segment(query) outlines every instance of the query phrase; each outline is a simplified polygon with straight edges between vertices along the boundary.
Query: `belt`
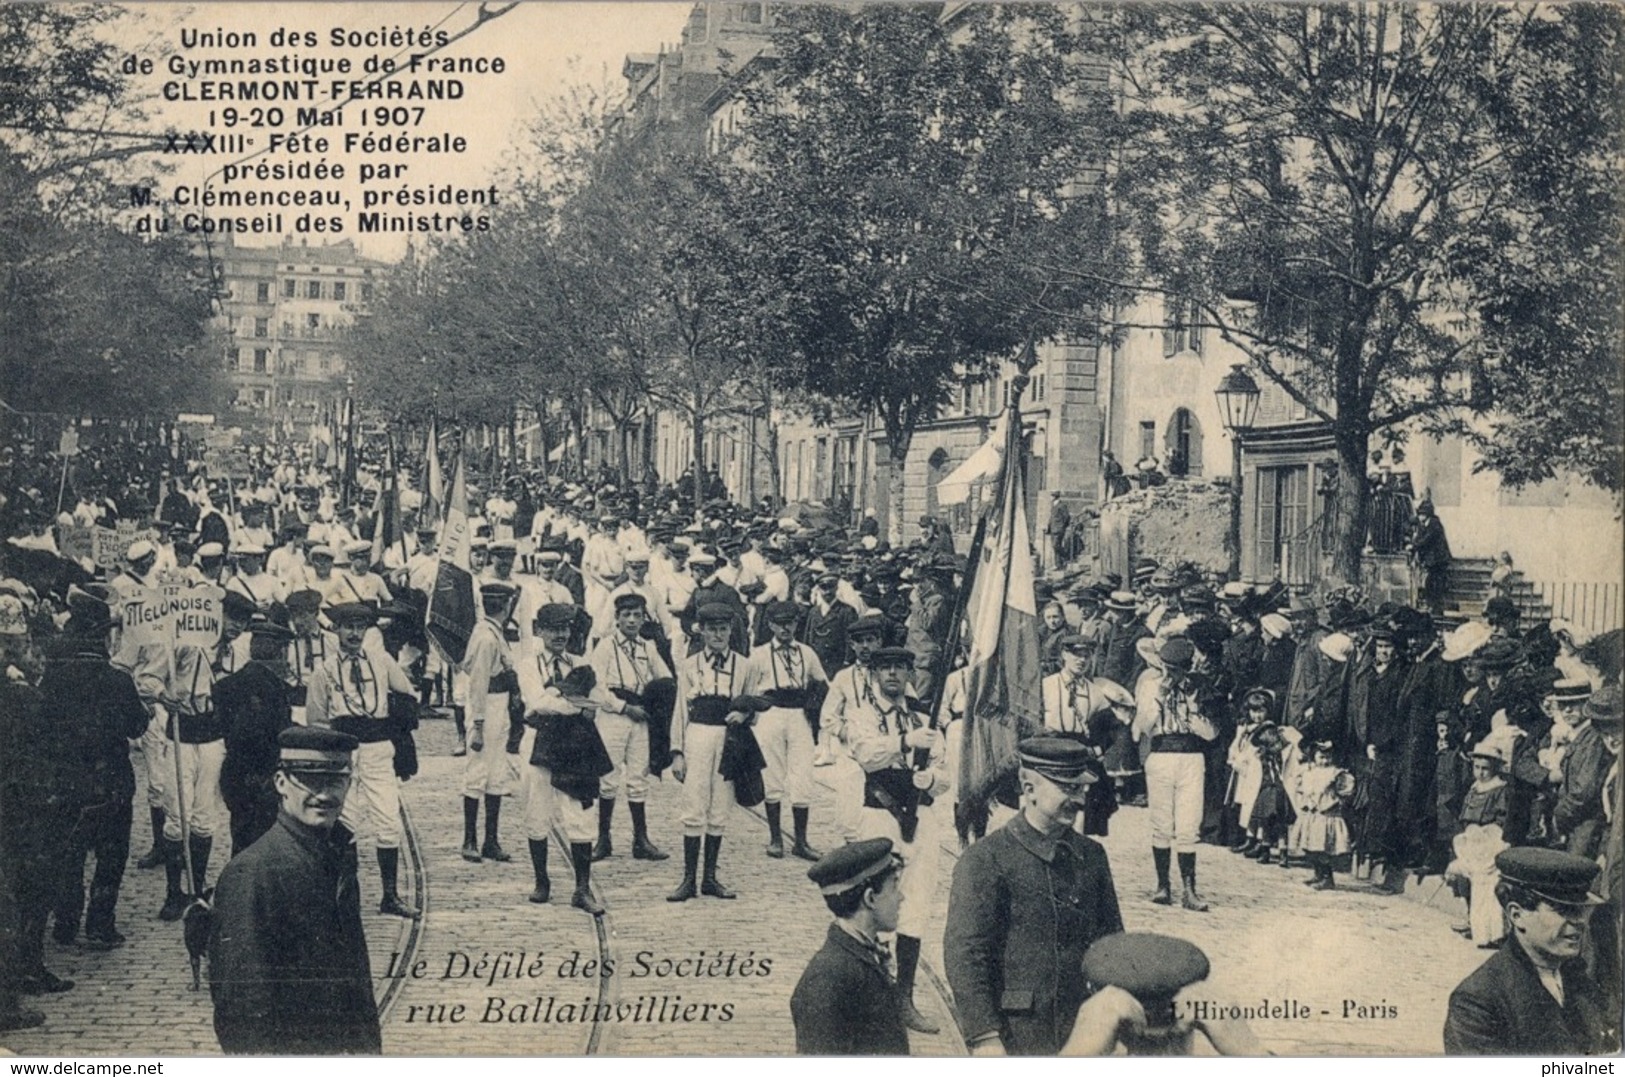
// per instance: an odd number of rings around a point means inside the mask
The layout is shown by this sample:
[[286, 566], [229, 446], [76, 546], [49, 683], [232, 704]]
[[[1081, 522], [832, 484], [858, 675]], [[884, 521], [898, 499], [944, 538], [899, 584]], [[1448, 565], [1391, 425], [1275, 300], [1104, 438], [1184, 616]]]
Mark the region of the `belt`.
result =
[[1177, 753], [1200, 753], [1204, 751], [1205, 742], [1195, 734], [1165, 734], [1152, 737], [1150, 752]]
[[808, 704], [808, 692], [804, 686], [794, 688], [774, 688], [766, 691], [765, 696], [775, 708], [802, 709]]
[[193, 744], [209, 743], [223, 739], [224, 728], [214, 712], [199, 714], [187, 714], [183, 712], [177, 712], [172, 716], [170, 733], [174, 736], [177, 732], [174, 723], [178, 722], [178, 738], [182, 743]]
[[340, 716], [332, 719], [332, 729], [353, 736], [361, 743], [376, 743], [392, 740], [395, 730], [395, 724], [384, 718], [377, 718], [370, 716]]
[[727, 724], [727, 715], [733, 710], [731, 697], [716, 695], [701, 695], [689, 700], [689, 724], [712, 726], [723, 726]]

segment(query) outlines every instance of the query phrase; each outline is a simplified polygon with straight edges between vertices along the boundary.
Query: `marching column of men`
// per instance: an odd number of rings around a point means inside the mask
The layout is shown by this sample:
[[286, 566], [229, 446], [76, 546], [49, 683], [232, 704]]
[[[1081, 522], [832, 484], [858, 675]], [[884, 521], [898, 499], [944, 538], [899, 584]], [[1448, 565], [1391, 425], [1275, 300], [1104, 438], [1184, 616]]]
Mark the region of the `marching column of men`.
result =
[[[264, 845], [256, 887], [285, 859], [307, 878], [355, 881], [356, 837], [375, 846], [384, 914], [418, 916], [399, 890], [400, 783], [414, 768], [408, 728], [416, 699], [452, 703], [469, 730], [460, 786], [466, 859], [503, 864], [502, 799], [520, 796], [538, 903], [550, 901], [549, 846], [562, 833], [574, 876], [571, 906], [598, 915], [591, 864], [614, 855], [615, 802], [628, 801], [634, 861], [663, 861], [649, 783], [668, 771], [682, 786], [683, 871], [670, 901], [735, 897], [718, 870], [734, 804], [765, 806], [771, 858], [820, 859], [808, 836], [816, 767], [825, 767], [840, 839], [882, 838], [815, 874], [843, 928], [804, 1012], [837, 1013], [822, 992], [889, 979], [904, 1028], [931, 1030], [911, 995], [952, 804], [951, 743], [929, 710], [931, 685], [945, 673], [951, 571], [937, 548], [892, 551], [871, 534], [814, 533], [714, 505], [679, 536], [679, 510], [647, 511], [544, 480], [534, 520], [499, 523], [473, 552], [480, 614], [460, 663], [430, 654], [417, 681], [407, 671], [431, 646], [413, 635], [437, 570], [432, 527], [379, 555], [353, 510], [311, 490], [281, 495], [282, 530], [272, 532], [260, 506], [229, 520], [218, 491], [198, 489], [200, 513], [175, 540], [133, 541], [111, 580], [71, 590], [66, 634], [76, 667], [53, 653], [42, 680], [20, 658], [6, 680], [8, 720], [25, 724], [51, 713], [108, 751], [139, 735], [156, 854], [139, 862], [167, 868], [166, 920], [206, 888], [221, 816], [229, 815], [234, 859]], [[1560, 966], [1591, 893], [1580, 883], [1503, 898], [1493, 878], [1587, 877], [1600, 857], [1617, 911], [1619, 695], [1559, 629], [1526, 633], [1504, 605], [1448, 635], [1426, 614], [1352, 594], [1328, 594], [1323, 609], [1281, 587], [1211, 586], [1190, 568], [1136, 563], [1129, 586], [1115, 576], [1038, 599], [1044, 608], [1042, 720], [1054, 736], [1023, 743], [1019, 814], [961, 859], [949, 908], [948, 971], [979, 1050], [1050, 1053], [1074, 1040], [1077, 996], [1044, 988], [1094, 940], [1123, 928], [1099, 836], [1115, 804], [1144, 802], [1151, 818], [1156, 904], [1172, 904], [1176, 857], [1185, 909], [1207, 910], [1195, 876], [1198, 844], [1308, 861], [1315, 892], [1333, 888], [1331, 862], [1354, 851], [1374, 879], [1435, 871], [1561, 938], [1528, 958], [1546, 974]], [[118, 946], [112, 913], [131, 825], [127, 814], [100, 812], [136, 779], [125, 763], [87, 781], [65, 755], [48, 797], [7, 771], [7, 794], [34, 826], [12, 848], [98, 858], [89, 896], [18, 881], [26, 937], [19, 951], [28, 990], [63, 990], [33, 943], [55, 911], [59, 939], [83, 930], [89, 945]], [[124, 604], [162, 586], [218, 588], [223, 625], [215, 646], [161, 646], [116, 620]], [[1514, 849], [1560, 845], [1582, 861], [1548, 865], [1490, 856], [1474, 867], [1452, 842], [1488, 827]], [[1468, 1001], [1489, 1013], [1500, 986], [1484, 981]], [[348, 925], [348, 898], [309, 912]], [[59, 703], [77, 689], [99, 696], [73, 716]], [[1463, 1011], [1475, 1044], [1499, 1026]], [[963, 714], [963, 674], [942, 713]], [[8, 626], [8, 581], [0, 584], [0, 637]], [[890, 1016], [870, 1043], [898, 1043]], [[1283, 801], [1317, 826], [1287, 826]], [[0, 1024], [20, 1019], [0, 987]], [[1027, 909], [1042, 883], [1053, 907]], [[895, 932], [895, 975], [882, 937]]]

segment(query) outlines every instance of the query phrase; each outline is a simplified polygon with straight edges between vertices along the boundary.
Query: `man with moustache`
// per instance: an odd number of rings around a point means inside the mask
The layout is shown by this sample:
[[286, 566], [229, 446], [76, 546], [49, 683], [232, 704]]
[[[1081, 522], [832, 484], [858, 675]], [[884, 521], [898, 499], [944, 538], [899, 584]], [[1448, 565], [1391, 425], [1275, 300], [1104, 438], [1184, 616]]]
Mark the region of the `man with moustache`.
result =
[[226, 1054], [381, 1054], [381, 1034], [353, 859], [346, 855], [353, 837], [338, 821], [351, 779], [351, 756], [359, 745], [354, 737], [329, 729], [292, 727], [278, 735], [280, 761], [273, 780], [281, 801], [277, 822], [268, 833], [225, 866], [217, 885], [209, 953], [215, 1031]]
[[1084, 954], [1095, 940], [1124, 930], [1105, 849], [1072, 829], [1094, 776], [1087, 747], [1070, 738], [1047, 735], [1026, 739], [1018, 745], [1023, 810], [1002, 828], [970, 846], [954, 871], [944, 941], [945, 971], [959, 1011], [961, 1029], [973, 1055], [1055, 1055], [1066, 1042], [1087, 989], [1080, 970]]

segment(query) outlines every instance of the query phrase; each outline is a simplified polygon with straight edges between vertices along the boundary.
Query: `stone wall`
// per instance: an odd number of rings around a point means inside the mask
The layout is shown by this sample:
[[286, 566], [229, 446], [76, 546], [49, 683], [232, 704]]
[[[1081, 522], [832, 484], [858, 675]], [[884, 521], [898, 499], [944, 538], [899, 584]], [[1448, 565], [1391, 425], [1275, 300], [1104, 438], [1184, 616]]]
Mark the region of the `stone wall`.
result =
[[1162, 486], [1133, 491], [1105, 503], [1101, 508], [1100, 572], [1117, 572], [1127, 581], [1131, 576], [1131, 565], [1136, 559], [1150, 557], [1165, 565], [1186, 560], [1221, 573], [1228, 568], [1229, 558], [1226, 546], [1230, 520], [1229, 487], [1200, 480], [1173, 480]]

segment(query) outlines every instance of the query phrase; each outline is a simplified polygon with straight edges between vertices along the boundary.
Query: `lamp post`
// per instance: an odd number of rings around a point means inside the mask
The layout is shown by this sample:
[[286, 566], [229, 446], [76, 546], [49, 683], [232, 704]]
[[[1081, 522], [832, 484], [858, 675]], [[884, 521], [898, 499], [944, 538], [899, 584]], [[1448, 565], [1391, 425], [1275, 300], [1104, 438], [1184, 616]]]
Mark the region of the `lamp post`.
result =
[[1240, 364], [1235, 364], [1221, 380], [1215, 394], [1223, 427], [1230, 435], [1233, 453], [1230, 514], [1230, 576], [1239, 579], [1241, 564], [1242, 456], [1243, 436], [1254, 426], [1261, 389]]

